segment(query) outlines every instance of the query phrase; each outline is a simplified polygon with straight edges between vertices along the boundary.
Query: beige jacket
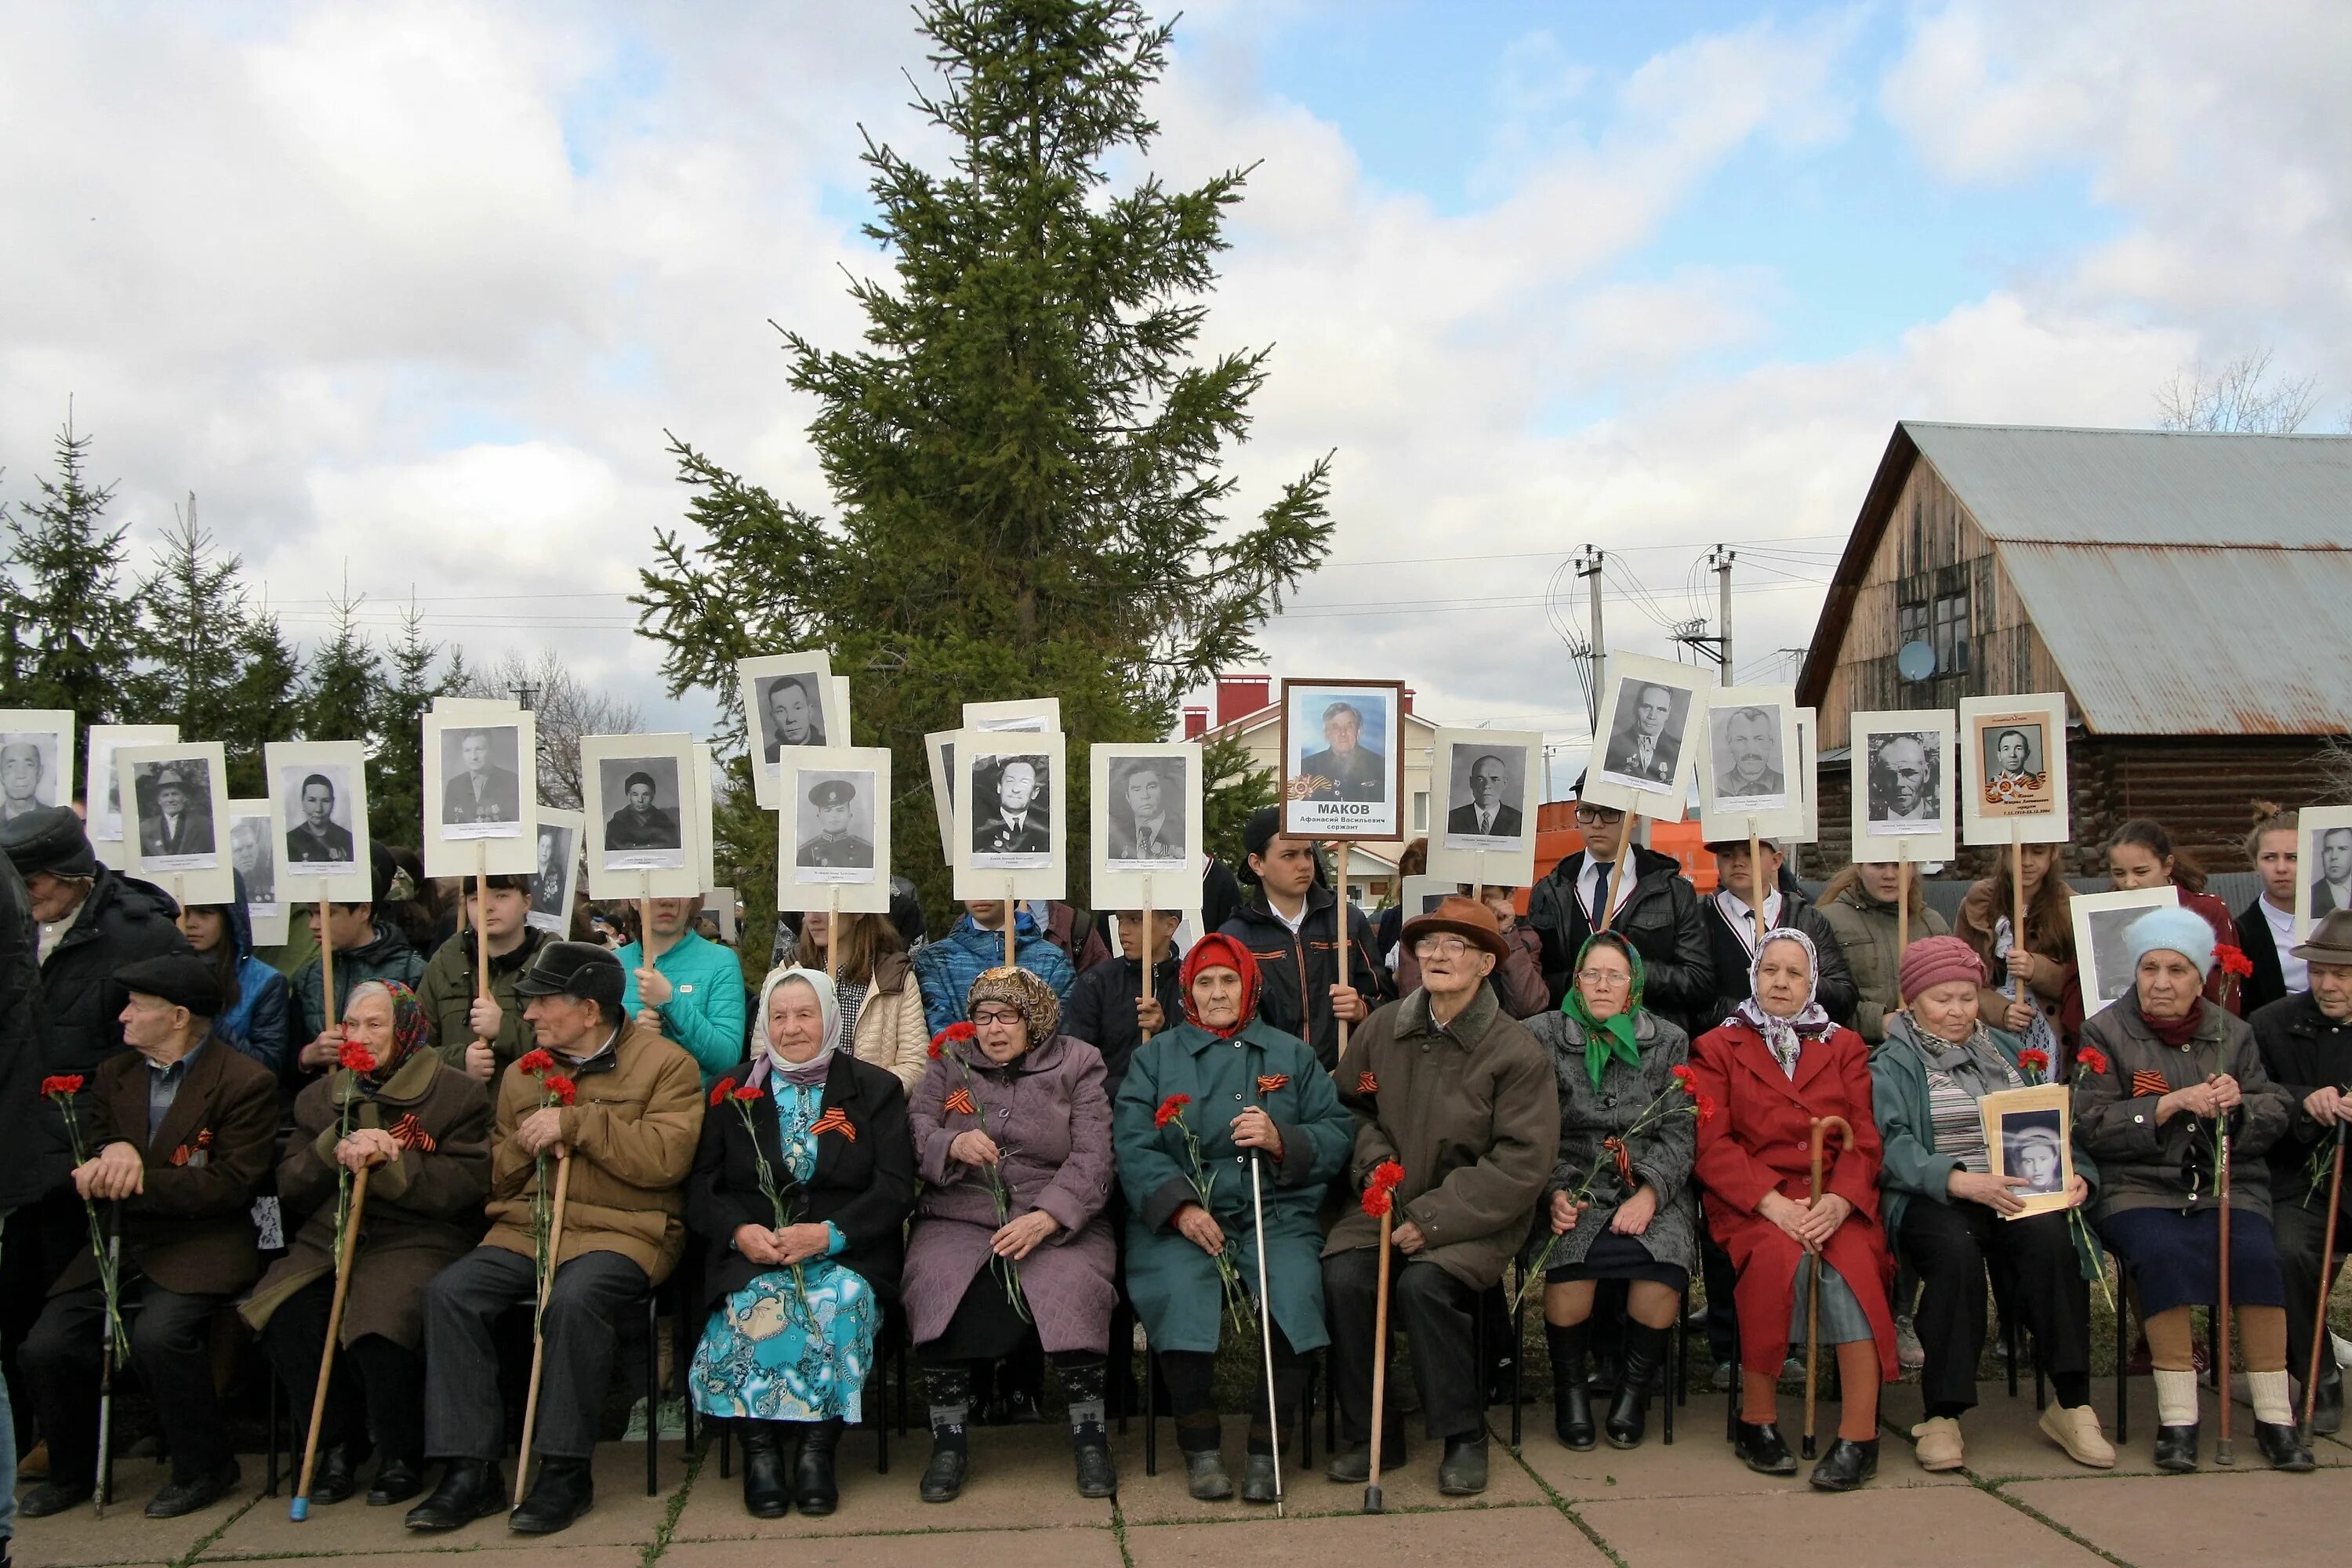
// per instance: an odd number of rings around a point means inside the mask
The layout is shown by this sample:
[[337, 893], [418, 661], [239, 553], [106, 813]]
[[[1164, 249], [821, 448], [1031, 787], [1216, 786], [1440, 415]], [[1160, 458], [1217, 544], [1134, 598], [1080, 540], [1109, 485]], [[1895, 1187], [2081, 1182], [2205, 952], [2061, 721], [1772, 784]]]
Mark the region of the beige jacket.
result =
[[910, 1095], [924, 1076], [929, 1064], [929, 1035], [921, 994], [907, 955], [890, 952], [880, 956], [857, 1016], [852, 1044], [856, 1058], [896, 1074]]

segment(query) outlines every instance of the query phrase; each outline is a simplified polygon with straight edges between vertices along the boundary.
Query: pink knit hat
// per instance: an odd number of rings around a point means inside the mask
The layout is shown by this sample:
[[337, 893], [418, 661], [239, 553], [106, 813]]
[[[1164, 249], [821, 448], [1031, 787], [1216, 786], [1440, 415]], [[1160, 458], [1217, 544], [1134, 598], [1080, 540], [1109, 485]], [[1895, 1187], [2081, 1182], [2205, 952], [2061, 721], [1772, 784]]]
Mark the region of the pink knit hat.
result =
[[1979, 986], [1986, 984], [1985, 967], [1967, 942], [1955, 935], [1926, 937], [1910, 944], [1902, 954], [1899, 970], [1899, 984], [1904, 998], [1916, 998], [1927, 989], [1943, 983], [1964, 980]]

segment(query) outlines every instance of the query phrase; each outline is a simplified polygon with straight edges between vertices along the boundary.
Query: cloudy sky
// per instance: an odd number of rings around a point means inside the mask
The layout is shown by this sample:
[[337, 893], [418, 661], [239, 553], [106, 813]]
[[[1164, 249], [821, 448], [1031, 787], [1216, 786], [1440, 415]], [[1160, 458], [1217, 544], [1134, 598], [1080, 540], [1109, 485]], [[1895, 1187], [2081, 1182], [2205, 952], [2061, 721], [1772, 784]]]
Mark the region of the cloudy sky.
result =
[[[2145, 426], [2175, 370], [2270, 343], [2284, 373], [2319, 378], [2318, 428], [2342, 428], [2352, 400], [2352, 10], [2334, 1], [2051, 5], [2033, 0], [1791, 7], [1216, 0], [1186, 7], [1151, 164], [1171, 181], [1255, 161], [1206, 345], [1276, 345], [1253, 442], [1235, 456], [1245, 507], [1334, 447], [1335, 559], [1266, 633], [1275, 672], [1403, 677], [1444, 720], [1539, 729], [1580, 750], [1583, 700], [1545, 601], [1556, 568], [1584, 542], [1612, 552], [1611, 645], [1664, 653], [1665, 623], [1713, 610], [1694, 564], [1712, 542], [1734, 544], [1738, 675], [1784, 680], [1891, 425], [1898, 418]], [[663, 454], [668, 428], [804, 505], [827, 505], [770, 319], [835, 344], [856, 338], [843, 277], [887, 269], [863, 237], [859, 126], [922, 155], [935, 145], [904, 104], [923, 52], [902, 5], [842, 0], [659, 7], [371, 0], [364, 4], [16, 5], [0, 11], [0, 498], [26, 494], [69, 400], [142, 550], [185, 491], [304, 637], [345, 576], [384, 623], [414, 595], [433, 629], [478, 657], [552, 643], [593, 678], [646, 700], [650, 721], [702, 723], [704, 709], [668, 707], [623, 598], [682, 500]]]

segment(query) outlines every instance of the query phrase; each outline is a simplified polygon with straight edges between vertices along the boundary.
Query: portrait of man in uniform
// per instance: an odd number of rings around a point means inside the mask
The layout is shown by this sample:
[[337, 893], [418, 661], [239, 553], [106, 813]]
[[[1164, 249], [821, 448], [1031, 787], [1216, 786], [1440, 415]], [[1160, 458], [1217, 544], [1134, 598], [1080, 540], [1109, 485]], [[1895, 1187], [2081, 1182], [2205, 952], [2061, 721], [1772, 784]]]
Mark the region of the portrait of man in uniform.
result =
[[517, 727], [504, 726], [450, 732], [444, 740], [444, 765], [448, 771], [444, 788], [442, 821], [445, 827], [520, 823], [521, 816], [521, 785], [517, 765], [502, 765], [515, 763], [520, 752], [520, 731]]
[[1118, 760], [1110, 765], [1112, 795], [1108, 814], [1108, 858], [1114, 864], [1173, 868], [1187, 865], [1187, 826], [1184, 816], [1186, 762], [1177, 757], [1147, 756]]
[[870, 833], [872, 774], [840, 773], [813, 776], [803, 773], [803, 797], [798, 815], [800, 837], [794, 853], [794, 865], [801, 869], [815, 871], [872, 871], [877, 851], [870, 837], [858, 831], [862, 826]]
[[295, 822], [286, 834], [286, 859], [292, 865], [356, 867], [356, 846], [352, 833], [341, 820], [341, 790], [328, 769], [305, 772], [295, 784]]
[[1782, 736], [1777, 711], [1767, 707], [1752, 705], [1717, 710], [1709, 715], [1713, 727], [1715, 795], [1721, 802], [1770, 801], [1777, 804], [1788, 798]]
[[974, 758], [975, 789], [971, 847], [974, 864], [997, 868], [1031, 868], [1045, 864], [1051, 853], [1050, 808], [1045, 798], [1047, 759], [1045, 755], [1013, 754]]
[[1626, 682], [1622, 687], [1611, 738], [1604, 752], [1602, 772], [1651, 786], [1670, 784], [1675, 780], [1691, 696], [1659, 682]]
[[1383, 754], [1363, 744], [1364, 717], [1360, 709], [1349, 701], [1337, 701], [1326, 706], [1320, 720], [1325, 746], [1300, 758], [1298, 777], [1313, 782], [1303, 796], [1307, 800], [1378, 802], [1386, 798], [1390, 771]]

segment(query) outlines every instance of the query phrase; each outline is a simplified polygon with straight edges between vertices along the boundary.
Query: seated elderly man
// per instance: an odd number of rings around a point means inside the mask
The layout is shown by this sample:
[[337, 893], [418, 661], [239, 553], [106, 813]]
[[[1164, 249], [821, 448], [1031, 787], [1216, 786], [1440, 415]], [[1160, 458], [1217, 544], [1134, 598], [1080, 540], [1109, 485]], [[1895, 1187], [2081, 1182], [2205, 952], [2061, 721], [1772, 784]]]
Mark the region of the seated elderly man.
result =
[[[192, 953], [148, 958], [116, 970], [113, 981], [130, 995], [121, 1016], [129, 1049], [99, 1067], [81, 1139], [91, 1155], [72, 1173], [75, 1188], [121, 1230], [121, 1300], [140, 1307], [128, 1320], [130, 1359], [153, 1398], [162, 1437], [171, 1456], [172, 1479], [145, 1508], [149, 1518], [173, 1519], [208, 1507], [236, 1483], [239, 1474], [215, 1387], [209, 1332], [212, 1317], [260, 1273], [260, 1256], [249, 1210], [273, 1159], [278, 1111], [276, 1081], [265, 1068], [210, 1039], [209, 1022], [222, 1001], [213, 969]], [[96, 1485], [100, 1376], [106, 1307], [94, 1253], [85, 1249], [57, 1280], [18, 1359], [50, 1451], [50, 1477], [22, 1500], [27, 1517], [53, 1515], [90, 1497]]]
[[[1554, 1167], [1559, 1135], [1559, 1091], [1549, 1052], [1525, 1026], [1506, 1015], [1486, 978], [1509, 952], [1493, 914], [1483, 902], [1450, 896], [1433, 911], [1406, 921], [1401, 936], [1421, 963], [1422, 989], [1375, 1014], [1356, 1032], [1338, 1074], [1339, 1087], [1360, 1120], [1351, 1168], [1357, 1188], [1391, 1161], [1403, 1168], [1393, 1192], [1393, 1246], [1402, 1257], [1391, 1273], [1392, 1319], [1408, 1337], [1427, 1436], [1444, 1442], [1438, 1485], [1444, 1495], [1475, 1495], [1488, 1482], [1482, 1373], [1475, 1363], [1475, 1330], [1479, 1293], [1494, 1287], [1526, 1235]], [[1336, 1454], [1327, 1473], [1331, 1481], [1362, 1483], [1369, 1476], [1378, 1278], [1378, 1221], [1352, 1205], [1332, 1230], [1322, 1255], [1333, 1379], [1350, 1446]], [[1381, 1412], [1384, 1460], [1404, 1457], [1393, 1408]]]
[[[426, 1457], [447, 1461], [439, 1488], [405, 1517], [417, 1531], [450, 1531], [508, 1506], [499, 1466], [505, 1431], [493, 1329], [501, 1313], [531, 1300], [536, 1290], [534, 1205], [542, 1177], [553, 1184], [560, 1162], [571, 1163], [562, 1247], [541, 1323], [544, 1347], [534, 1447], [542, 1462], [535, 1487], [509, 1520], [514, 1531], [548, 1534], [569, 1527], [593, 1502], [590, 1469], [600, 1403], [608, 1380], [617, 1313], [671, 1271], [685, 1247], [683, 1182], [692, 1164], [704, 1110], [695, 1062], [682, 1048], [624, 1014], [625, 971], [614, 954], [590, 942], [548, 942], [516, 985], [541, 1050], [516, 1060], [500, 1079], [492, 1144], [488, 1233], [481, 1246], [441, 1272], [425, 1290]], [[562, 1093], [550, 1079], [568, 1080], [570, 1103]]]

